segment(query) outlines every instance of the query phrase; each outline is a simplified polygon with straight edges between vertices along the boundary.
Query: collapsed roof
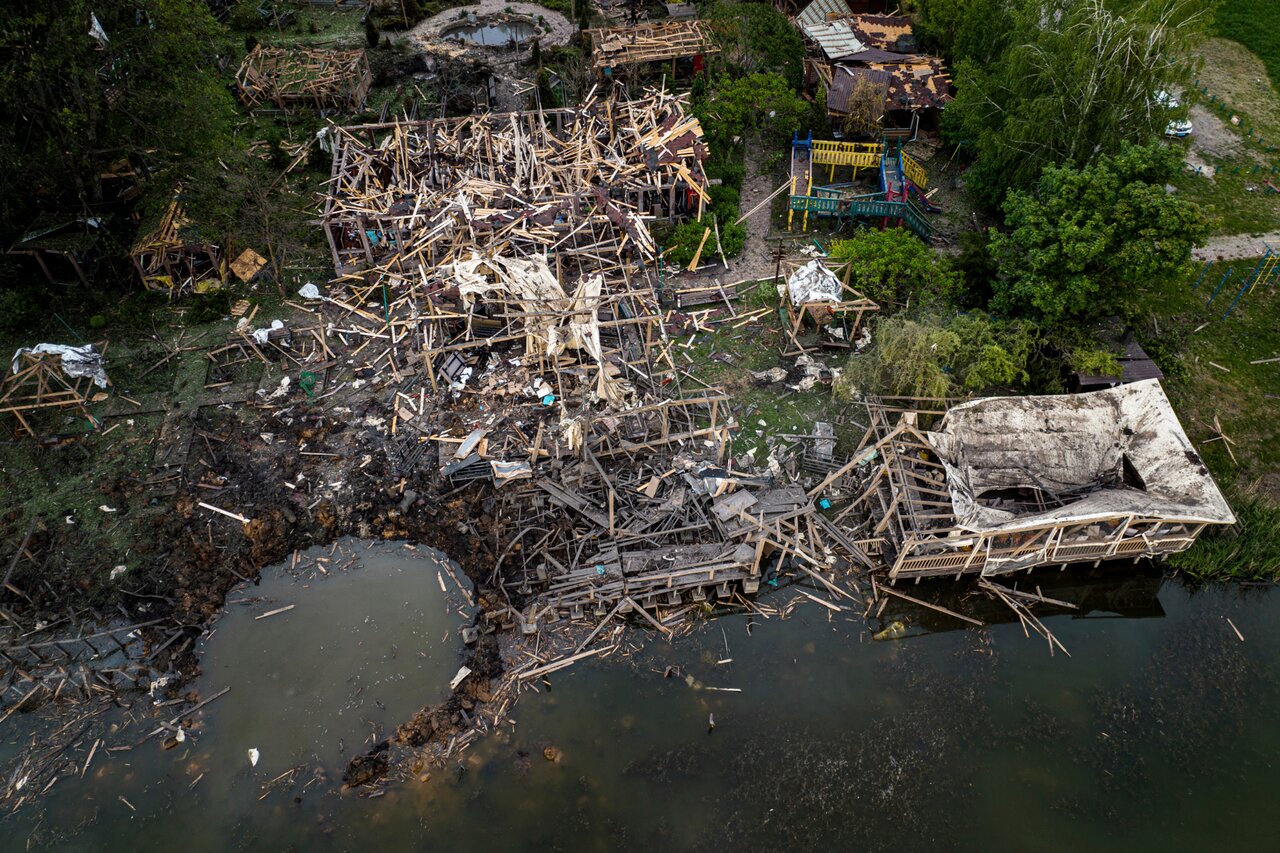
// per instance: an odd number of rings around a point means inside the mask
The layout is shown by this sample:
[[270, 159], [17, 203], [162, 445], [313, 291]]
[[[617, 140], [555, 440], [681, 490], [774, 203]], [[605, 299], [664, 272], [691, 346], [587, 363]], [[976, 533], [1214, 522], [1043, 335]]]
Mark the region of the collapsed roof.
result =
[[[1081, 395], [986, 398], [950, 408], [937, 431], [925, 433], [944, 465], [958, 527], [978, 533], [1026, 527], [1029, 522], [1060, 523], [1123, 515], [1223, 524], [1236, 521], [1231, 509], [1182, 428], [1158, 380], [1150, 380]], [[1019, 511], [1024, 504], [1014, 495], [1039, 492], [1050, 507], [1040, 512]]]

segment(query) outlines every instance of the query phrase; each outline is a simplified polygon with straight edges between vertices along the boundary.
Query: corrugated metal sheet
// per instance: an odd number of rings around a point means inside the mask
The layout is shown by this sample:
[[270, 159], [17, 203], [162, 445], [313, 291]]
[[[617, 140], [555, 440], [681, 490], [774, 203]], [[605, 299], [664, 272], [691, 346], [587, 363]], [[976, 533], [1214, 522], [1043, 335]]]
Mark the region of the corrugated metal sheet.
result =
[[847, 19], [827, 22], [828, 14], [847, 16], [852, 14], [845, 0], [815, 0], [796, 17], [796, 24], [807, 37], [818, 44], [822, 51], [830, 59], [856, 52], [862, 49], [863, 45], [854, 34], [851, 23]]
[[825, 23], [828, 15], [849, 16], [853, 14], [845, 0], [814, 0], [804, 8], [796, 18], [797, 25], [803, 30], [810, 26]]

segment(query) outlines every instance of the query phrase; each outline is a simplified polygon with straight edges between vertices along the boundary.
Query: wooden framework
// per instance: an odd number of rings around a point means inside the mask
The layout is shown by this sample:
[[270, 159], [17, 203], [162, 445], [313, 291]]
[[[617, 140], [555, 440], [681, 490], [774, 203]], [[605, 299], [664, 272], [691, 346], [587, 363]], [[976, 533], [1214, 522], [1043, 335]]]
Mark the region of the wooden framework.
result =
[[707, 154], [699, 121], [685, 113], [687, 98], [654, 91], [637, 101], [603, 101], [590, 96], [580, 108], [335, 128], [334, 165], [322, 219], [336, 268], [341, 274], [385, 266], [390, 272], [436, 266], [465, 258], [478, 248], [503, 245], [514, 256], [550, 253], [556, 257], [558, 276], [593, 270], [613, 277], [630, 261], [649, 262], [656, 251], [646, 221], [700, 214], [708, 198], [702, 163]]
[[[0, 389], [0, 414], [11, 413], [18, 422], [18, 433], [33, 436], [39, 435], [29, 419], [36, 412], [74, 409], [96, 428], [96, 423], [86, 407], [94, 395], [94, 381], [91, 376], [71, 377], [63, 373], [61, 356], [56, 353], [40, 353], [21, 351], [15, 357], [11, 372], [7, 373]], [[107, 345], [105, 341], [95, 346], [99, 353], [104, 353]]]
[[719, 48], [714, 42], [706, 24], [698, 19], [642, 23], [636, 26], [590, 29], [586, 31], [591, 41], [594, 67], [599, 75], [607, 69], [616, 69], [648, 63], [719, 53]]
[[[879, 305], [856, 290], [850, 284], [853, 266], [851, 261], [838, 265], [831, 271], [840, 277], [844, 297], [839, 302], [821, 301], [808, 302], [796, 307], [785, 287], [781, 302], [790, 323], [788, 337], [795, 347], [782, 353], [789, 357], [818, 351], [823, 348], [849, 349], [858, 334], [865, 314], [881, 310]], [[806, 347], [799, 339], [807, 320], [819, 329], [838, 323], [844, 329], [844, 337], [840, 339], [825, 336], [821, 345]], [[781, 264], [781, 279], [785, 283], [793, 273], [809, 261], [787, 260]]]
[[1202, 518], [1154, 517], [1137, 512], [1117, 512], [1109, 517], [1047, 523], [1030, 518], [1024, 526], [1004, 526], [994, 532], [976, 532], [959, 527], [947, 483], [948, 473], [937, 452], [919, 426], [923, 418], [940, 416], [943, 410], [898, 409], [875, 400], [867, 405], [871, 423], [862, 444], [841, 477], [862, 466], [869, 471], [858, 487], [860, 493], [836, 518], [838, 523], [852, 515], [861, 519], [862, 546], [886, 560], [889, 580], [973, 574], [989, 577], [1045, 566], [1091, 563], [1095, 566], [1105, 560], [1159, 558], [1188, 549], [1208, 525]]
[[287, 111], [296, 108], [334, 109], [354, 112], [362, 108], [373, 80], [365, 50], [324, 50], [305, 48], [288, 49], [263, 47], [259, 45], [245, 58], [236, 76], [240, 98], [251, 109], [268, 103]]
[[174, 294], [189, 290], [200, 292], [218, 289], [224, 284], [227, 273], [227, 264], [220, 247], [201, 240], [190, 239], [181, 233], [190, 224], [180, 203], [176, 198], [170, 204], [157, 227], [137, 240], [131, 249], [130, 256], [144, 286], [152, 290], [164, 291]]

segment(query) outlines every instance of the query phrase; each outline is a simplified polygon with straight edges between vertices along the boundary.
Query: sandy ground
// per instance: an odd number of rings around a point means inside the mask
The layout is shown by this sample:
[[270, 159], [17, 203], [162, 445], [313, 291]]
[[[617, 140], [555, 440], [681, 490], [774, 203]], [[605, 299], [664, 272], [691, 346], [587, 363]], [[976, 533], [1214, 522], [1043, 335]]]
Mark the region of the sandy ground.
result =
[[1275, 243], [1280, 245], [1280, 229], [1257, 235], [1242, 234], [1238, 235], [1228, 235], [1211, 238], [1206, 246], [1194, 249], [1192, 253], [1194, 259], [1201, 261], [1216, 260], [1234, 260], [1260, 257], [1264, 251], [1264, 243]]
[[[767, 240], [770, 229], [772, 203], [764, 205], [744, 221], [748, 236], [742, 254], [731, 262], [736, 280], [755, 280], [772, 279], [776, 265], [771, 256], [771, 249]], [[759, 204], [777, 188], [772, 175], [759, 175], [763, 154], [758, 138], [748, 143], [745, 155], [746, 173], [740, 195], [740, 213], [744, 214]]]

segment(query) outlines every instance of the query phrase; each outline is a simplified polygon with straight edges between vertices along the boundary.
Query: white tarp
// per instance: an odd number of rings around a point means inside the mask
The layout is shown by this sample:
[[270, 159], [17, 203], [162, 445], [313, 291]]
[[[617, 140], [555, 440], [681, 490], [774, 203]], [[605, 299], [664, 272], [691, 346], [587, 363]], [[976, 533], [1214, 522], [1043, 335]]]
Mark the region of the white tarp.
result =
[[841, 302], [843, 297], [843, 286], [838, 277], [818, 260], [813, 260], [798, 269], [788, 278], [787, 287], [793, 306], [798, 307], [811, 302]]
[[609, 376], [610, 367], [604, 362], [599, 330], [598, 311], [601, 302], [604, 279], [599, 275], [588, 276], [580, 281], [572, 297], [568, 296], [551, 270], [544, 256], [533, 256], [527, 259], [498, 256], [481, 256], [473, 253], [469, 258], [441, 267], [440, 272], [454, 281], [469, 311], [477, 299], [497, 293], [508, 293], [528, 315], [524, 320], [526, 353], [556, 356], [568, 350], [584, 350], [599, 367], [595, 391], [600, 398], [615, 404], [621, 403], [629, 390], [627, 382]]
[[28, 353], [39, 355], [44, 354], [58, 354], [61, 358], [62, 373], [74, 378], [90, 376], [99, 388], [107, 388], [109, 383], [102, 354], [91, 344], [80, 347], [47, 343], [42, 343], [32, 348], [22, 348], [16, 351], [12, 360], [12, 372], [16, 374], [21, 368], [19, 361], [21, 355]]
[[[1158, 380], [1152, 379], [1085, 394], [974, 399], [949, 410], [937, 430], [926, 435], [947, 470], [947, 481], [958, 526], [978, 533], [1127, 515], [1224, 524], [1235, 523], [1233, 512], [1181, 426]], [[1085, 495], [1079, 499], [1038, 513], [1016, 513], [984, 503], [983, 496], [1016, 488], [1037, 489], [1048, 495]]]

